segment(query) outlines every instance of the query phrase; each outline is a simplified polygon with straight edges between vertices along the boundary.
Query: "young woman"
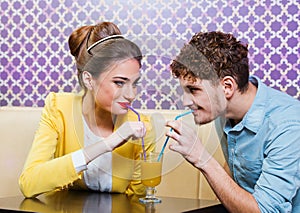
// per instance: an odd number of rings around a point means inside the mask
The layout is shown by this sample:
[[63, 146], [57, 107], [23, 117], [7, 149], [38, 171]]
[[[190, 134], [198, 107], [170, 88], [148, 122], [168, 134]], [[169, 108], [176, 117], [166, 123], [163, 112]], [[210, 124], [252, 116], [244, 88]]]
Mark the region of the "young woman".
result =
[[137, 120], [137, 115], [128, 110], [127, 106], [131, 104], [136, 96], [140, 73], [142, 54], [138, 46], [123, 37], [117, 26], [110, 22], [103, 22], [93, 26], [84, 26], [75, 30], [69, 37], [69, 45], [71, 53], [75, 58], [78, 71], [78, 78], [83, 90], [80, 94], [68, 93], [51, 93], [47, 96], [38, 129], [22, 173], [19, 180], [20, 188], [25, 197], [34, 197], [42, 193], [69, 188], [74, 189], [87, 189], [105, 192], [116, 192], [130, 194], [144, 194], [144, 189], [140, 180], [140, 170], [136, 163], [143, 148], [141, 138], [144, 138], [144, 149], [148, 152], [154, 150], [155, 136], [149, 118], [141, 115], [141, 121]]

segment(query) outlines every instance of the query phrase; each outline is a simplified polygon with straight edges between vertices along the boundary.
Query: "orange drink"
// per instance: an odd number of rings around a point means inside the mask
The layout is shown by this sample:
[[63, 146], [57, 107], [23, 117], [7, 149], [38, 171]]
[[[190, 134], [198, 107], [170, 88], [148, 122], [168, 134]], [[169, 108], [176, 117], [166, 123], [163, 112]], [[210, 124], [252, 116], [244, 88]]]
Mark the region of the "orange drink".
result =
[[160, 203], [162, 199], [155, 197], [155, 191], [156, 193], [155, 187], [160, 184], [161, 180], [162, 166], [162, 155], [159, 159], [159, 153], [153, 152], [149, 152], [151, 153], [142, 153], [140, 156], [141, 176], [141, 180], [142, 184], [146, 187], [146, 196], [138, 199], [142, 203]]
[[142, 174], [141, 176], [142, 182], [143, 185], [151, 187], [154, 187], [160, 184], [161, 180], [161, 176], [162, 164], [161, 162], [141, 162], [141, 166]]

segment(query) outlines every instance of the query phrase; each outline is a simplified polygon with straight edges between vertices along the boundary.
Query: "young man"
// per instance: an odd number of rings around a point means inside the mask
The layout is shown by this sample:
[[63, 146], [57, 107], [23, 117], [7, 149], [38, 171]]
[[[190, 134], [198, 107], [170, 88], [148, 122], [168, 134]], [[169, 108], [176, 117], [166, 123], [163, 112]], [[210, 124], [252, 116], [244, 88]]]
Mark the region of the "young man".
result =
[[214, 120], [219, 117], [226, 118], [223, 129], [227, 139], [222, 144], [223, 151], [229, 168], [228, 172], [222, 167], [218, 163], [205, 148], [195, 132], [179, 120], [167, 122], [167, 126], [176, 130], [166, 133], [178, 143], [170, 144], [170, 149], [180, 153], [193, 165], [201, 171], [224, 206], [231, 212], [300, 212], [300, 192], [299, 188], [300, 182], [300, 102], [285, 94], [266, 86], [255, 75], [249, 78], [248, 51], [247, 47], [239, 42], [232, 35], [219, 32], [210, 32], [195, 34], [190, 42], [182, 48], [180, 53], [172, 63], [171, 68], [173, 75], [178, 78], [184, 91], [183, 98], [183, 104], [193, 110], [195, 124], [204, 124]]

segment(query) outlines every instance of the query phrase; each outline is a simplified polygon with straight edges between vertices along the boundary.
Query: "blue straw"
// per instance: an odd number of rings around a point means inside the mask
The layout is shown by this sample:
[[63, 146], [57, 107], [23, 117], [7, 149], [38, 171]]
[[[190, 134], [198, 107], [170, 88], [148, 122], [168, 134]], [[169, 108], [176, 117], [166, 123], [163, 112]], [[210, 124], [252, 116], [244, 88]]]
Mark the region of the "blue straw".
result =
[[[138, 121], [141, 121], [139, 113], [132, 107], [130, 105], [126, 105], [128, 109], [132, 110], [137, 116], [138, 117]], [[144, 143], [144, 139], [142, 136], [141, 140], [142, 138], [142, 146], [143, 152], [144, 160], [146, 160], [146, 155]]]
[[[160, 159], [162, 156], [166, 146], [168, 142], [170, 137], [168, 136], [167, 136], [161, 151], [160, 153], [157, 161], [160, 161]], [[180, 118], [193, 112], [193, 110], [189, 110], [189, 111], [183, 113], [176, 116], [174, 120], [178, 120]], [[172, 128], [171, 127], [170, 131], [174, 130]]]

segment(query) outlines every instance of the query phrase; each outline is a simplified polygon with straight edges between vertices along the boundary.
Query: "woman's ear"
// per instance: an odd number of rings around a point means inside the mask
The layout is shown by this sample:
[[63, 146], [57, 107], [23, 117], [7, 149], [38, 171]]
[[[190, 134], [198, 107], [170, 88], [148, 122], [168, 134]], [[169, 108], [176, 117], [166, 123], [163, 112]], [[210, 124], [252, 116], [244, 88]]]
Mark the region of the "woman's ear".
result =
[[222, 80], [221, 82], [222, 84], [224, 93], [226, 98], [231, 98], [236, 90], [237, 89], [237, 85], [233, 77], [229, 76], [225, 76]]
[[82, 75], [82, 79], [86, 88], [89, 90], [92, 90], [93, 88], [93, 78], [91, 74], [87, 71], [83, 71]]

